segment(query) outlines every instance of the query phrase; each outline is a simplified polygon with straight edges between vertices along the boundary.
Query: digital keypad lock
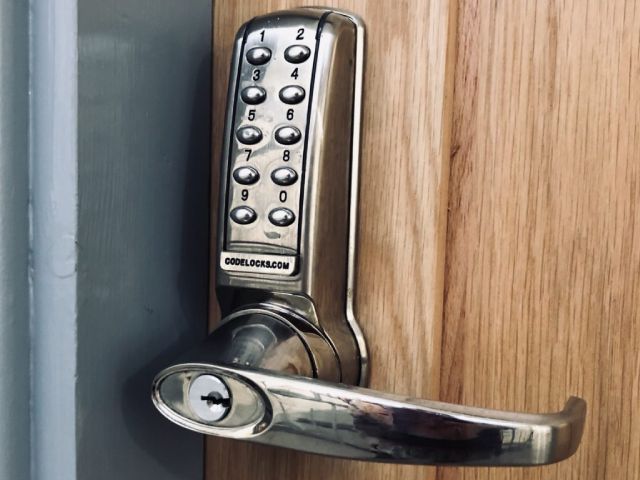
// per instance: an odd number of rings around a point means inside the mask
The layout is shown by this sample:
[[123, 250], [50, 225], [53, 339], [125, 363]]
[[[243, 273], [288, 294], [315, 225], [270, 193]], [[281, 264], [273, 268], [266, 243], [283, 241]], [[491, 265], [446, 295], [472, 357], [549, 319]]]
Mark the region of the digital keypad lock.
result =
[[561, 460], [574, 453], [580, 441], [586, 410], [585, 401], [571, 397], [560, 413], [528, 415], [407, 398], [366, 388], [369, 359], [354, 307], [358, 182], [362, 86], [364, 63], [364, 25], [357, 16], [341, 11], [306, 7], [257, 17], [242, 25], [236, 37], [231, 65], [221, 166], [216, 267], [216, 291], [222, 319], [204, 344], [155, 376], [151, 396], [158, 410], [177, 425], [202, 433], [350, 459], [413, 464], [502, 465], [537, 465]]
[[333, 10], [305, 8], [285, 11], [254, 18], [241, 27], [236, 37], [230, 69], [224, 139], [221, 158], [217, 261], [217, 290], [223, 315], [251, 304], [268, 302], [298, 314], [329, 338], [333, 347], [352, 359], [351, 367], [323, 366], [334, 371], [332, 378], [357, 382], [366, 377], [366, 352], [352, 310], [354, 262], [362, 81], [364, 62], [364, 28], [357, 17]]
[[[355, 83], [356, 25], [340, 13], [306, 9], [255, 18], [243, 27], [238, 36], [231, 68], [225, 146], [222, 157], [224, 187], [221, 199], [221, 233], [220, 268], [226, 271], [285, 276], [294, 276], [310, 254], [307, 236], [327, 222], [318, 216], [331, 215], [330, 222], [343, 222], [342, 235], [347, 231], [353, 133], [353, 100]], [[323, 146], [325, 142], [340, 143], [333, 146]], [[330, 194], [341, 198], [325, 198]]]

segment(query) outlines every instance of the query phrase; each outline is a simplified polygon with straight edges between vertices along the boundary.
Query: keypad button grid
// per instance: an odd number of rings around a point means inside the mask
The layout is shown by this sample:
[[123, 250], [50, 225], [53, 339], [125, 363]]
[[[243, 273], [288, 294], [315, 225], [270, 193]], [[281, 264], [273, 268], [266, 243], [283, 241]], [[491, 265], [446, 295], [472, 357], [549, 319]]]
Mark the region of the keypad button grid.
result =
[[[236, 99], [234, 132], [250, 126], [260, 131], [261, 137], [257, 142], [254, 130], [249, 130], [253, 135], [235, 136], [232, 142], [230, 168], [232, 172], [241, 171], [240, 181], [232, 174], [228, 188], [228, 213], [245, 206], [255, 212], [257, 218], [249, 223], [240, 224], [229, 218], [225, 244], [231, 250], [236, 243], [246, 249], [247, 244], [265, 245], [289, 252], [298, 252], [299, 205], [302, 186], [300, 180], [303, 164], [307, 116], [309, 105], [308, 93], [311, 89], [311, 81], [317, 20], [304, 26], [306, 39], [299, 39], [301, 25], [297, 24], [284, 27], [262, 29], [255, 25], [248, 34], [244, 50], [248, 52], [264, 46], [270, 53], [269, 59], [260, 65], [249, 62], [246, 54], [242, 57], [238, 90], [240, 98]], [[248, 174], [250, 167], [258, 175]], [[294, 53], [298, 63], [291, 62]], [[291, 54], [285, 58], [286, 50]], [[251, 182], [244, 178], [251, 176]]]

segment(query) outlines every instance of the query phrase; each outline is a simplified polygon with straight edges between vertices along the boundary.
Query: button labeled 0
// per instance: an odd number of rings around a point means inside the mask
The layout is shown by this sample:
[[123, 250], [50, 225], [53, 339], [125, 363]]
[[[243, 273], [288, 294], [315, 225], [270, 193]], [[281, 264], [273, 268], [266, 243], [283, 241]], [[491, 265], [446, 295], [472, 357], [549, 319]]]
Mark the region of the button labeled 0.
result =
[[297, 180], [298, 176], [296, 171], [291, 168], [287, 167], [282, 167], [275, 170], [271, 173], [271, 177], [274, 183], [278, 185], [284, 186], [288, 186], [294, 184]]

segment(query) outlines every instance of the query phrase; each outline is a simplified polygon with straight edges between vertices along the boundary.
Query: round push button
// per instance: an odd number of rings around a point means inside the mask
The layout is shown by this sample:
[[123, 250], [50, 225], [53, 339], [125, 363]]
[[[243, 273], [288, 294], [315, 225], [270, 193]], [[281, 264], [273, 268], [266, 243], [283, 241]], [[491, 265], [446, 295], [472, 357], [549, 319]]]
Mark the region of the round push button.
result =
[[301, 45], [292, 45], [286, 49], [284, 54], [285, 58], [288, 62], [296, 64], [301, 63], [308, 59], [310, 55], [310, 50], [307, 46]]
[[302, 87], [295, 85], [290, 85], [281, 89], [279, 93], [279, 97], [281, 101], [287, 104], [296, 104], [301, 102], [305, 97], [305, 91]]
[[257, 215], [255, 211], [249, 207], [245, 206], [237, 207], [230, 212], [230, 216], [233, 221], [239, 224], [244, 225], [249, 224], [255, 221], [257, 217]]
[[250, 86], [245, 88], [241, 92], [241, 98], [245, 103], [253, 105], [261, 103], [265, 100], [266, 96], [266, 92], [263, 88], [256, 86]]
[[299, 129], [295, 127], [291, 126], [285, 126], [277, 129], [275, 133], [275, 139], [280, 143], [284, 145], [290, 145], [294, 144], [299, 141], [301, 137], [301, 133]]
[[269, 213], [268, 217], [271, 223], [277, 226], [288, 226], [292, 224], [295, 220], [295, 214], [290, 210], [286, 208], [276, 208]]
[[238, 129], [236, 132], [237, 139], [242, 143], [251, 145], [259, 142], [262, 138], [262, 132], [258, 128], [251, 126], [246, 126]]
[[250, 185], [256, 183], [259, 179], [260, 176], [257, 170], [253, 167], [245, 166], [236, 169], [233, 173], [233, 178], [239, 183], [243, 185]]
[[271, 177], [274, 183], [278, 185], [284, 186], [288, 186], [294, 184], [298, 177], [296, 171], [291, 168], [287, 167], [282, 167], [277, 169], [272, 172]]
[[247, 51], [246, 55], [247, 61], [253, 65], [262, 65], [266, 63], [270, 60], [271, 56], [271, 52], [268, 48], [264, 47], [256, 47]]

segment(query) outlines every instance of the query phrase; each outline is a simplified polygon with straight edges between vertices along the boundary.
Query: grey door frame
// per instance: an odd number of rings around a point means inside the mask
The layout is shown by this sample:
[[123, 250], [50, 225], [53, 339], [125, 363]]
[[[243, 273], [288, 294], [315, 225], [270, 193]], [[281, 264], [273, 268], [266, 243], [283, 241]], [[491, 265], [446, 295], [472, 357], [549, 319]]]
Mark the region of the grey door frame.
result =
[[167, 423], [153, 408], [148, 396], [150, 378], [176, 354], [198, 343], [205, 335], [208, 304], [210, 66], [211, 52], [211, 3], [207, 0], [105, 0], [33, 0], [29, 2], [0, 1], [0, 289], [0, 478], [32, 479], [105, 479], [122, 478], [186, 479], [202, 477], [203, 439]]

